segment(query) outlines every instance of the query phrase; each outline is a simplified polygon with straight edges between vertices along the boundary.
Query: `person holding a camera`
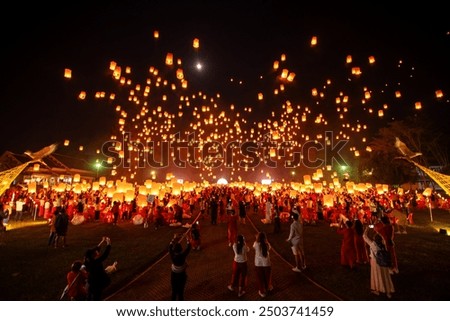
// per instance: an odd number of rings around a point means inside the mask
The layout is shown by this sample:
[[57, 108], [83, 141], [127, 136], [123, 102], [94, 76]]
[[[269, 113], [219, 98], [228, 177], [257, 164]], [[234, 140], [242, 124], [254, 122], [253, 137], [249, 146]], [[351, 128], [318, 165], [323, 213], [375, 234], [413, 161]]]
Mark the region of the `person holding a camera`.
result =
[[176, 234], [175, 234], [169, 245], [169, 253], [172, 262], [171, 267], [171, 285], [172, 291], [171, 298], [173, 301], [177, 300], [184, 301], [184, 292], [187, 280], [187, 275], [186, 270], [188, 265], [187, 262], [187, 257], [191, 250], [191, 246], [189, 238], [186, 238], [186, 246], [184, 250], [180, 242], [182, 237]]
[[[109, 237], [103, 237], [100, 243], [95, 247], [86, 251], [85, 255], [84, 264], [88, 273], [88, 299], [94, 301], [101, 300], [102, 294], [104, 289], [110, 284], [111, 280], [105, 270], [103, 266], [103, 262], [107, 259], [111, 250], [111, 241]], [[106, 244], [105, 250], [101, 254], [101, 245]]]

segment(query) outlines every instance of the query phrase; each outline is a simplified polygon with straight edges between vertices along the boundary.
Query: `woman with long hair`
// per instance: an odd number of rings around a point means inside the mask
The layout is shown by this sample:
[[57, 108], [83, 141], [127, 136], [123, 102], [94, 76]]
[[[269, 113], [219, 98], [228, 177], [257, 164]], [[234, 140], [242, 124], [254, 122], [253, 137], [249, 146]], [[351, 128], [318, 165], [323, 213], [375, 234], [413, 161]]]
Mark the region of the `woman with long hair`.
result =
[[255, 268], [258, 284], [258, 293], [261, 297], [265, 297], [273, 288], [272, 283], [272, 273], [270, 255], [271, 246], [267, 239], [265, 232], [260, 232], [256, 235], [256, 239], [253, 245], [255, 252]]
[[238, 297], [240, 297], [246, 293], [247, 279], [248, 271], [247, 258], [247, 254], [250, 250], [246, 243], [243, 235], [239, 234], [237, 237], [237, 241], [233, 244], [234, 257], [233, 261], [232, 270], [231, 282], [228, 288], [231, 292], [238, 288]]

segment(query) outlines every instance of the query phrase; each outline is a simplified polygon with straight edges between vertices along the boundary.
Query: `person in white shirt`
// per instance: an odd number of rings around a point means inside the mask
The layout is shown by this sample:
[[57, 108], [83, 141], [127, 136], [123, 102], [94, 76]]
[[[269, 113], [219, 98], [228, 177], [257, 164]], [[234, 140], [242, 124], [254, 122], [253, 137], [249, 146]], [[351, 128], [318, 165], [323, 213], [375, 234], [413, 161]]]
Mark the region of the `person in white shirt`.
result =
[[237, 235], [237, 240], [232, 247], [234, 252], [234, 256], [232, 269], [232, 273], [230, 285], [228, 285], [228, 290], [233, 291], [238, 287], [238, 297], [243, 296], [246, 292], [248, 268], [247, 261], [247, 254], [250, 250], [250, 249], [245, 242], [245, 237], [241, 234]]
[[15, 217], [15, 221], [22, 221], [23, 217], [23, 207], [25, 203], [22, 198], [19, 198], [16, 202], [15, 206], [16, 212]]

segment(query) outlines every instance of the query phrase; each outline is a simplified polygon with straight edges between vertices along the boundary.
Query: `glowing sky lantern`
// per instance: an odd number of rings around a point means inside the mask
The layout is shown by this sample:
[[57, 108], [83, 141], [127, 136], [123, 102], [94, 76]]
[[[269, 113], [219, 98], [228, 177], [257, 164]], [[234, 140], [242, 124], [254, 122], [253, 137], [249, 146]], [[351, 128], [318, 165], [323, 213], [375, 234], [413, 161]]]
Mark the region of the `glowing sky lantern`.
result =
[[258, 100], [263, 100], [263, 93], [259, 92], [261, 93], [258, 93]]
[[119, 80], [121, 76], [121, 68], [120, 66], [116, 66], [113, 72], [113, 77], [114, 79]]
[[287, 77], [287, 79], [290, 83], [291, 82], [294, 80], [296, 74], [294, 72], [290, 72]]
[[351, 72], [353, 75], [358, 76], [362, 74], [360, 67], [352, 67]]
[[311, 183], [311, 176], [309, 175], [305, 175], [303, 176], [304, 184], [306, 185], [310, 185]]
[[159, 37], [159, 31], [158, 30], [154, 30], [153, 35], [154, 39], [158, 39]]
[[111, 198], [111, 202], [115, 202], [116, 201], [122, 203], [124, 199], [124, 194], [119, 192], [115, 192], [112, 196]]
[[435, 93], [436, 98], [440, 99], [441, 98], [443, 97], [443, 93], [442, 90], [436, 90]]
[[273, 69], [276, 70], [279, 68], [279, 61], [274, 61], [273, 65]]
[[36, 182], [34, 181], [30, 182], [28, 184], [28, 193], [36, 193]]
[[371, 64], [375, 63], [375, 57], [373, 56], [369, 56], [368, 60], [369, 58], [369, 63]]
[[71, 79], [72, 77], [72, 70], [67, 68], [65, 68], [64, 73], [64, 77], [68, 79]]
[[75, 174], [73, 178], [73, 182], [76, 183], [80, 182], [80, 177], [81, 179], [80, 174]]
[[171, 53], [167, 53], [166, 56], [165, 60], [165, 64], [170, 66], [173, 65], [173, 54]]
[[79, 146], [79, 151], [83, 151], [84, 150], [84, 146], [80, 145], [82, 146]]
[[348, 64], [352, 63], [352, 56], [351, 55], [347, 55], [346, 58], [346, 63]]
[[130, 202], [134, 200], [135, 199], [135, 195], [134, 190], [127, 190], [125, 193], [124, 197], [126, 202]]
[[193, 48], [194, 48], [198, 49], [199, 47], [199, 40], [200, 39], [196, 38], [193, 40]]
[[177, 79], [181, 80], [184, 79], [184, 74], [183, 69], [179, 68], [178, 70], [177, 68], [176, 75]]
[[103, 176], [99, 178], [99, 185], [104, 186], [106, 185], [106, 177]]
[[286, 79], [289, 73], [289, 70], [287, 69], [283, 69], [281, 74], [281, 78], [284, 79]]
[[98, 191], [100, 189], [100, 185], [99, 182], [93, 182], [92, 185], [92, 190], [94, 191]]
[[313, 47], [317, 45], [317, 36], [313, 36], [311, 40], [311, 46]]
[[415, 105], [415, 109], [418, 110], [422, 109], [422, 105], [421, 102], [416, 102]]
[[145, 207], [149, 204], [148, 203], [146, 195], [138, 195], [136, 199], [136, 203], [138, 207]]
[[378, 115], [379, 117], [383, 117], [384, 115], [384, 111], [381, 109], [382, 110], [378, 110]]
[[84, 100], [86, 97], [86, 92], [85, 91], [81, 91], [78, 96], [78, 97], [80, 100]]
[[334, 205], [334, 198], [332, 194], [325, 194], [327, 195], [323, 195], [323, 205], [329, 207], [333, 207]]
[[33, 169], [33, 171], [39, 171], [40, 169], [40, 165], [41, 164], [38, 163], [34, 164]]

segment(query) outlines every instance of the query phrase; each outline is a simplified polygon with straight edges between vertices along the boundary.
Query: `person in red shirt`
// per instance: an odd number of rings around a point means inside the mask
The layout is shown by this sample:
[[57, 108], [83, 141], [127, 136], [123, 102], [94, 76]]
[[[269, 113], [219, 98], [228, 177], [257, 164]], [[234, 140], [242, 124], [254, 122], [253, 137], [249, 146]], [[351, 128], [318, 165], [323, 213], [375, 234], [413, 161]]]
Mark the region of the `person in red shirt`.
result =
[[73, 263], [71, 267], [71, 271], [68, 272], [67, 277], [67, 296], [70, 300], [74, 300], [78, 301], [87, 299], [87, 286], [86, 288], [87, 282], [88, 274], [83, 265], [81, 261], [78, 260]]

